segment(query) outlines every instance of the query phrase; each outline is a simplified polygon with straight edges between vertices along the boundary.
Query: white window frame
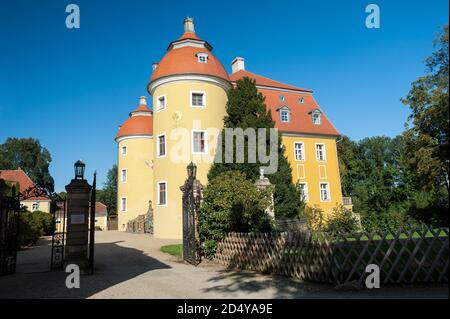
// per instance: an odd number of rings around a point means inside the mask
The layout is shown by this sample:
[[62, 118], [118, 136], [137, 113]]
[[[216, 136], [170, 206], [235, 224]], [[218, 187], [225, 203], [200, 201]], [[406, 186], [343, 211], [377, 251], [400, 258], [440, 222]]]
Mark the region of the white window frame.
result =
[[122, 156], [126, 156], [127, 154], [127, 146], [125, 145], [123, 146], [121, 146], [121, 154]]
[[[167, 156], [167, 137], [166, 133], [162, 133], [162, 134], [157, 135], [156, 144], [156, 153], [158, 158], [162, 158]], [[164, 151], [165, 151], [164, 155], [161, 155], [160, 152], [160, 137], [161, 137], [164, 136]]]
[[[127, 181], [127, 177], [128, 177], [127, 173], [127, 169], [126, 168], [122, 168], [121, 170], [120, 179], [122, 183], [126, 183]], [[125, 177], [123, 174], [125, 171]]]
[[[320, 112], [313, 112], [311, 115], [313, 124], [316, 125], [321, 125], [322, 115]], [[315, 116], [317, 116], [318, 121], [316, 124], [315, 120]]]
[[[167, 109], [167, 96], [168, 95], [164, 94], [159, 96], [156, 98], [156, 112], [158, 112], [163, 111]], [[164, 108], [161, 108], [161, 98], [164, 98]]]
[[[294, 141], [294, 157], [295, 161], [305, 161], [306, 158], [305, 153], [305, 143], [300, 141]], [[296, 149], [297, 151], [296, 147], [299, 143], [301, 146], [300, 150], [302, 157], [303, 158], [297, 158], [297, 154]]]
[[[206, 92], [204, 91], [190, 91], [190, 106], [196, 108], [206, 108], [207, 104], [206, 97]], [[193, 105], [193, 95], [195, 94], [202, 94], [203, 96], [203, 105]]]
[[[326, 160], [326, 147], [325, 143], [315, 143], [315, 150], [316, 160], [321, 162], [325, 162]], [[323, 149], [322, 153], [323, 155], [323, 159], [319, 159], [318, 152], [318, 145], [323, 145]]]
[[[33, 202], [32, 205], [32, 209], [31, 207], [32, 212], [39, 210], [39, 202]], [[35, 209], [35, 205], [37, 206]]]
[[[123, 212], [127, 212], [127, 197], [121, 197], [120, 204], [120, 211]], [[124, 201], [122, 200], [125, 200], [125, 204], [124, 206]]]
[[[168, 200], [168, 184], [166, 180], [162, 180], [157, 182], [157, 206], [167, 206]], [[161, 204], [160, 191], [160, 186], [161, 184], [165, 184], [165, 195], [166, 193], [165, 199], [165, 203], [163, 204]]]
[[[328, 182], [320, 182], [319, 185], [319, 189], [320, 201], [323, 202], [331, 202], [331, 194], [330, 183]], [[328, 199], [324, 200], [322, 196], [322, 191], [321, 186], [323, 185], [327, 185], [326, 188], [327, 193], [328, 197]]]
[[[203, 52], [199, 52], [201, 53], [197, 53], [197, 59], [199, 63], [205, 63], [205, 65], [208, 61], [208, 54]], [[204, 57], [205, 59], [205, 61], [202, 61], [201, 58]]]
[[[290, 110], [286, 109], [281, 109], [280, 112], [280, 121], [284, 123], [289, 123], [290, 121]], [[287, 116], [287, 120], [285, 122], [283, 119], [283, 112], [286, 112]]]
[[[207, 130], [192, 130], [191, 135], [191, 144], [192, 154], [208, 154], [208, 135]], [[194, 133], [204, 133], [205, 148], [203, 152], [197, 152], [195, 151], [194, 142]]]
[[308, 183], [306, 182], [299, 182], [299, 185], [303, 185], [305, 186], [304, 188], [305, 192], [304, 197], [304, 202], [308, 202], [309, 200], [308, 185]]

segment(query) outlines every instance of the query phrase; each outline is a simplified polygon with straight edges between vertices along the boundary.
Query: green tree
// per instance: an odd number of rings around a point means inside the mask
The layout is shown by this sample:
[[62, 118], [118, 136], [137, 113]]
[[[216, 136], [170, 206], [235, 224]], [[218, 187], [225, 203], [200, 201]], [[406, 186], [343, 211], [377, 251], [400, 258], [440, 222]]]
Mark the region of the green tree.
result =
[[117, 215], [117, 166], [115, 163], [112, 168], [108, 170], [107, 178], [103, 186], [103, 189], [97, 190], [97, 194], [96, 199], [106, 205], [108, 211], [108, 215]]
[[[256, 89], [255, 81], [245, 76], [243, 79], [238, 80], [235, 87], [231, 88], [228, 92], [228, 101], [226, 107], [227, 114], [224, 119], [224, 128], [240, 128], [244, 130], [251, 128], [255, 129], [262, 128], [267, 129], [266, 139], [265, 143], [268, 156], [271, 144], [269, 130], [275, 127], [275, 123], [272, 119], [270, 111], [266, 108], [264, 96]], [[293, 183], [291, 167], [285, 155], [285, 149], [281, 141], [281, 135], [279, 132], [277, 145], [278, 149], [278, 170], [273, 174], [266, 175], [274, 186], [274, 206], [276, 217], [299, 217], [303, 205], [299, 191]], [[222, 156], [221, 163], [214, 163], [208, 175], [208, 180], [211, 181], [220, 174], [227, 171], [240, 171], [244, 173], [250, 181], [255, 181], [259, 175], [259, 168], [268, 164], [262, 164], [257, 157], [256, 163], [248, 163], [248, 137], [246, 136], [244, 140], [244, 163], [225, 163], [225, 133], [222, 131]], [[233, 158], [236, 159], [236, 143], [233, 144]]]
[[418, 186], [425, 190], [438, 190], [442, 187], [446, 188], [448, 197], [449, 187], [449, 97], [448, 93], [449, 85], [449, 58], [448, 35], [448, 25], [446, 25], [435, 41], [436, 50], [425, 62], [428, 73], [412, 83], [412, 88], [402, 102], [410, 107], [411, 113], [408, 119], [407, 128], [404, 134], [407, 144], [410, 165], [415, 169], [417, 177], [416, 181]]
[[258, 190], [251, 181], [247, 180], [244, 173], [237, 171], [227, 171], [220, 174], [208, 184], [204, 192], [203, 204], [202, 204], [198, 215], [200, 240], [203, 244], [203, 250], [206, 256], [213, 257], [215, 252], [217, 243], [229, 232], [270, 232], [273, 228], [271, 219], [264, 211], [270, 203], [270, 193], [267, 191]]
[[53, 192], [54, 190], [54, 181], [49, 171], [49, 166], [52, 160], [49, 151], [40, 144], [39, 140], [31, 138], [9, 138], [2, 144], [0, 144], [0, 169], [18, 169], [19, 167], [39, 186]]
[[339, 164], [339, 168], [341, 179], [341, 184], [343, 196], [350, 196], [354, 195], [354, 188], [357, 182], [360, 182], [362, 176], [360, 170], [359, 151], [358, 144], [346, 136], [342, 136], [337, 142], [337, 147]]

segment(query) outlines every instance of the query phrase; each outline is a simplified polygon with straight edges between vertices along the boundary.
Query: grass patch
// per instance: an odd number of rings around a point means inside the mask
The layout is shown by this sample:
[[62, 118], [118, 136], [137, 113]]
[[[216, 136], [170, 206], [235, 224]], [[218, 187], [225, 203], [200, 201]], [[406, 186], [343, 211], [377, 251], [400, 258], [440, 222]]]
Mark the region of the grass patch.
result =
[[181, 244], [177, 244], [173, 245], [166, 245], [161, 247], [160, 250], [165, 253], [172, 255], [181, 259], [182, 257], [183, 245]]

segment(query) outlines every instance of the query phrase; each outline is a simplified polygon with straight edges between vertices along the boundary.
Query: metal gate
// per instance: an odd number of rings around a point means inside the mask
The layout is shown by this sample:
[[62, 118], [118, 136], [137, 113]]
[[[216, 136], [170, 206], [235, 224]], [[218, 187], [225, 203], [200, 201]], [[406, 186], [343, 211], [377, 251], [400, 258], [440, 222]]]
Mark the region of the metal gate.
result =
[[194, 178], [191, 176], [189, 176], [184, 186], [182, 199], [183, 205], [183, 259], [192, 264], [198, 264], [196, 256], [196, 239], [195, 232], [196, 228], [195, 219], [195, 210], [194, 183]]
[[198, 179], [196, 179], [196, 165], [192, 162], [187, 166], [188, 177], [186, 180], [184, 185], [180, 187], [183, 194], [182, 196], [183, 212], [183, 259], [189, 263], [197, 266], [200, 263], [201, 259], [197, 245], [198, 245], [197, 218], [197, 211], [200, 205], [203, 187]]
[[51, 210], [53, 218], [54, 230], [52, 238], [51, 263], [51, 269], [62, 269], [64, 262], [64, 255], [65, 239], [67, 218], [66, 217], [66, 201], [61, 199], [59, 200], [53, 200], [51, 204]]
[[[20, 200], [18, 195], [14, 195], [10, 196], [0, 196], [0, 275], [13, 274], [16, 269], [17, 251], [19, 226], [20, 208]], [[14, 187], [12, 193], [15, 194]]]

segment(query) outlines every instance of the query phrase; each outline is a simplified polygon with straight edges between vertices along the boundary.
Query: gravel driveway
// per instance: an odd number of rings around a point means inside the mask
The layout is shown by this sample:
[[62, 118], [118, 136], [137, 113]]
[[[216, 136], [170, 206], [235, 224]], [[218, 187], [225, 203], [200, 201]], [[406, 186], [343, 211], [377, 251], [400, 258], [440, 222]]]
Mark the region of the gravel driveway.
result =
[[50, 248], [51, 238], [42, 238], [38, 246], [20, 251], [18, 255], [17, 274], [0, 277], [0, 298], [175, 298], [244, 298], [406, 298], [448, 298], [448, 285], [442, 285], [427, 287], [388, 287], [375, 290], [366, 290], [345, 292], [336, 290], [332, 287], [323, 285], [296, 282], [285, 278], [259, 275], [251, 272], [231, 272], [211, 263], [196, 267], [179, 262], [173, 257], [158, 251], [162, 245], [180, 243], [176, 240], [160, 240], [146, 234], [133, 234], [114, 231], [96, 232], [95, 263], [96, 267], [94, 276], [81, 276], [81, 287], [77, 289], [67, 289], [65, 285], [66, 272], [60, 271], [49, 271]]

